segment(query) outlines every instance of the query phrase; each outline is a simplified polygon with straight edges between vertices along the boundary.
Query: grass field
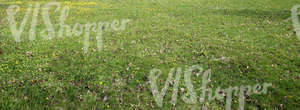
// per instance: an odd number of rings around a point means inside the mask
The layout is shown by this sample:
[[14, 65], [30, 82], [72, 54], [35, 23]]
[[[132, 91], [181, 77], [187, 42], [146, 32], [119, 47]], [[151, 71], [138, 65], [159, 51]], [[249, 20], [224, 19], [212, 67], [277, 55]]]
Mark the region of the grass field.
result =
[[[272, 84], [267, 93], [260, 95], [251, 95], [245, 99], [245, 110], [277, 110], [296, 110], [300, 108], [300, 42], [295, 33], [291, 21], [286, 21], [291, 15], [290, 9], [295, 5], [300, 4], [300, 0], [93, 0], [85, 1], [81, 0], [65, 1], [60, 1], [64, 6], [70, 6], [70, 12], [64, 24], [73, 25], [77, 23], [85, 24], [94, 22], [130, 19], [130, 21], [124, 30], [103, 32], [103, 44], [100, 52], [97, 48], [95, 34], [91, 34], [89, 50], [86, 54], [83, 49], [84, 36], [55, 38], [50, 40], [43, 39], [37, 32], [37, 39], [29, 41], [29, 33], [31, 17], [25, 26], [21, 38], [21, 42], [16, 42], [9, 27], [6, 10], [11, 5], [17, 5], [21, 7], [16, 17], [19, 26], [30, 3], [33, 7], [35, 3], [45, 4], [50, 1], [26, 0], [21, 1], [9, 0], [0, 0], [0, 110], [23, 109], [176, 109], [180, 110], [187, 109], [199, 110], [203, 105], [212, 110], [225, 109], [225, 101], [212, 101], [208, 103], [187, 104], [179, 98], [175, 107], [170, 104], [172, 89], [168, 89], [162, 107], [157, 106], [152, 94], [149, 82], [149, 72], [155, 68], [161, 69], [164, 73], [158, 81], [161, 89], [171, 68], [199, 65], [205, 69], [211, 69], [212, 73], [210, 87], [221, 87], [226, 88], [230, 86], [251, 85], [268, 82]], [[202, 79], [192, 75], [194, 88], [200, 88]], [[59, 22], [59, 13], [51, 12], [51, 19], [54, 24]], [[39, 14], [37, 31], [41, 31], [45, 26]], [[238, 109], [238, 98], [234, 96], [232, 109]], [[186, 90], [183, 79], [179, 84], [179, 88], [185, 88], [185, 91], [177, 93], [181, 97]]]

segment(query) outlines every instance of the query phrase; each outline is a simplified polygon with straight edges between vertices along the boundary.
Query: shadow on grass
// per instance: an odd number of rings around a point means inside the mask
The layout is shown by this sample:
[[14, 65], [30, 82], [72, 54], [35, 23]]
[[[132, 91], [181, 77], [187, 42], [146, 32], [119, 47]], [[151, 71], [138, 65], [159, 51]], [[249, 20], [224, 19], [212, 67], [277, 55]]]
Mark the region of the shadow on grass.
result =
[[267, 19], [280, 20], [284, 20], [290, 17], [291, 13], [290, 10], [264, 10], [248, 9], [235, 10], [229, 9], [218, 9], [217, 11], [216, 9], [214, 13], [219, 14], [227, 15], [240, 16], [256, 18]]

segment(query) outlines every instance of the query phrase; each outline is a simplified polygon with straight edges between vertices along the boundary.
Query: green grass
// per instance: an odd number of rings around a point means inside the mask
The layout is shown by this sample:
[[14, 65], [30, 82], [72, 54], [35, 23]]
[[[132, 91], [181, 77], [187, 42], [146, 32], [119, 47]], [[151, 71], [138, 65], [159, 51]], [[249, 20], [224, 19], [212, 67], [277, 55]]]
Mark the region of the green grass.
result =
[[[173, 108], [182, 109], [199, 109], [202, 105], [198, 103], [193, 105], [187, 104], [178, 98], [177, 105], [173, 107], [170, 102], [172, 91], [171, 87], [167, 92], [163, 107], [159, 108], [154, 101], [148, 81], [148, 76], [151, 69], [155, 68], [162, 69], [164, 74], [161, 78], [160, 88], [162, 87], [170, 69], [176, 67], [199, 65], [206, 69], [212, 69], [211, 87], [221, 87], [226, 88], [230, 86], [251, 85], [267, 82], [274, 84], [265, 95], [252, 95], [246, 99], [245, 109], [281, 109], [294, 110], [300, 107], [300, 81], [299, 77], [300, 69], [300, 48], [299, 41], [294, 33], [291, 21], [285, 22], [284, 20], [290, 17], [290, 10], [295, 4], [300, 4], [300, 0], [172, 0], [162, 0], [158, 2], [154, 0], [89, 0], [97, 4], [72, 5], [70, 15], [65, 22], [69, 24], [108, 21], [127, 19], [131, 20], [125, 30], [104, 32], [103, 37], [103, 46], [101, 52], [97, 51], [95, 35], [91, 36], [89, 52], [85, 55], [83, 48], [84, 36], [57, 38], [50, 40], [46, 40], [39, 37], [33, 41], [28, 40], [29, 21], [22, 36], [21, 42], [15, 42], [9, 29], [7, 20], [1, 21], [7, 17], [6, 10], [10, 4], [17, 4], [25, 9], [28, 4], [39, 2], [37, 0], [31, 1], [12, 2], [11, 0], [0, 0], [0, 56], [0, 109], [78, 109], [169, 109]], [[224, 109], [224, 102], [213, 101], [207, 108], [214, 109]], [[199, 89], [201, 79], [193, 76], [194, 87]], [[45, 28], [40, 16], [37, 31]], [[17, 16], [19, 23], [23, 18], [25, 11]], [[51, 20], [57, 23], [59, 14], [55, 14]], [[180, 81], [180, 88], [185, 88], [184, 81]], [[212, 60], [226, 56], [227, 60]], [[239, 103], [233, 103], [233, 109], [237, 109]], [[184, 94], [179, 92], [179, 96]], [[235, 98], [233, 102], [239, 99]], [[44, 4], [48, 2], [40, 2]]]

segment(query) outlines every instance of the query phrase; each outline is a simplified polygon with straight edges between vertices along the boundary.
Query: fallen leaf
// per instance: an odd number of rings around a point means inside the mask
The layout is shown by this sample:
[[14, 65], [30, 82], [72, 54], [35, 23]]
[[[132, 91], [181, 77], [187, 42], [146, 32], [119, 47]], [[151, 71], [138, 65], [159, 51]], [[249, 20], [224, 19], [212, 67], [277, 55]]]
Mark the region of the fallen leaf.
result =
[[103, 102], [106, 102], [108, 99], [106, 95], [103, 99]]

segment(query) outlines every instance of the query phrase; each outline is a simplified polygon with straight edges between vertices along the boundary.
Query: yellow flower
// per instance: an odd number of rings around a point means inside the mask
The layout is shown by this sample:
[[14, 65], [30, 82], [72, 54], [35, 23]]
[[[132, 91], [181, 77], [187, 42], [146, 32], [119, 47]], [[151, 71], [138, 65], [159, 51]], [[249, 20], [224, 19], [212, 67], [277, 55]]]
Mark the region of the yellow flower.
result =
[[110, 105], [107, 105], [107, 108], [110, 108]]
[[49, 98], [47, 97], [44, 99], [49, 100]]
[[104, 82], [100, 81], [99, 84], [102, 85], [103, 83]]

